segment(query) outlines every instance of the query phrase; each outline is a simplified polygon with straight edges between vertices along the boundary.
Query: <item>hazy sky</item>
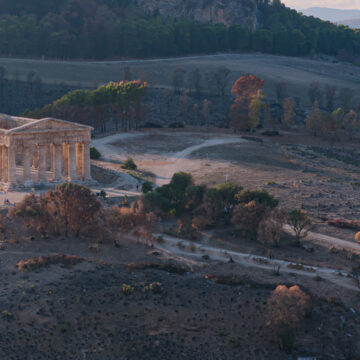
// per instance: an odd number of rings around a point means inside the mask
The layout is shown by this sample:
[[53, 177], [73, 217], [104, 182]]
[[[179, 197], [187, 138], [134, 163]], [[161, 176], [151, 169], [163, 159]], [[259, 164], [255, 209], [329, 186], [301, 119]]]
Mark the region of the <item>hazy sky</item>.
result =
[[312, 7], [323, 7], [343, 9], [360, 9], [360, 0], [282, 0], [283, 3], [290, 7], [298, 9], [304, 9]]

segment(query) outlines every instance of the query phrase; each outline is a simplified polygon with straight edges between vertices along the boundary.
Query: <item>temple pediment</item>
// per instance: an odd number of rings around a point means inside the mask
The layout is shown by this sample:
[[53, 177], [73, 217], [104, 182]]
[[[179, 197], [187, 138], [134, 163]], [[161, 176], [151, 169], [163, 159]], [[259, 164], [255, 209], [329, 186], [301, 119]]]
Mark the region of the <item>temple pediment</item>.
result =
[[38, 120], [33, 120], [33, 121], [20, 124], [20, 126], [7, 130], [8, 134], [29, 132], [52, 131], [50, 130], [61, 131], [66, 131], [87, 130], [91, 130], [93, 129], [89, 126], [58, 119], [50, 118], [46, 118]]

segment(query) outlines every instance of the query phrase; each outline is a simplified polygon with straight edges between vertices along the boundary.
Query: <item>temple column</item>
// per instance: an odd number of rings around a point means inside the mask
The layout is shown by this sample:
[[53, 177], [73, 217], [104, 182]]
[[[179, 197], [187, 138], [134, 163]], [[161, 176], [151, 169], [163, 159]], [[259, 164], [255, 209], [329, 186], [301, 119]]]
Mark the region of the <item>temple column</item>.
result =
[[26, 185], [32, 182], [31, 173], [31, 156], [32, 150], [30, 145], [26, 144], [24, 144], [23, 149], [23, 183]]
[[50, 145], [46, 145], [46, 170], [48, 171], [52, 170], [51, 167], [52, 159], [51, 152], [52, 148], [52, 144], [48, 144]]
[[68, 176], [68, 172], [69, 164], [68, 166], [69, 160], [69, 148], [68, 143], [63, 143], [63, 174], [66, 178]]
[[77, 180], [76, 173], [76, 143], [74, 142], [70, 142], [68, 146], [69, 150], [68, 165], [68, 173], [69, 181], [72, 181]]
[[3, 176], [3, 157], [2, 159], [3, 146], [0, 146], [0, 181], [2, 180]]
[[76, 146], [76, 160], [77, 174], [77, 178], [82, 181], [83, 181], [83, 143], [77, 143]]
[[53, 167], [54, 175], [53, 180], [56, 181], [61, 181], [62, 179], [62, 168], [63, 170], [62, 161], [63, 161], [62, 154], [62, 144], [55, 144], [57, 143], [53, 144]]
[[83, 151], [83, 158], [82, 162], [83, 166], [83, 176], [85, 181], [87, 181], [91, 180], [91, 170], [90, 151], [90, 143], [89, 141], [85, 141], [84, 140], [82, 149]]
[[3, 182], [7, 182], [8, 180], [8, 147], [4, 146], [3, 145], [2, 154], [2, 178]]
[[46, 182], [47, 178], [46, 177], [46, 149], [47, 145], [41, 144], [38, 145], [39, 151], [39, 159], [38, 176], [39, 182]]
[[17, 184], [15, 183], [17, 182], [16, 175], [16, 158], [17, 146], [15, 145], [10, 145], [8, 148], [8, 184], [11, 185]]

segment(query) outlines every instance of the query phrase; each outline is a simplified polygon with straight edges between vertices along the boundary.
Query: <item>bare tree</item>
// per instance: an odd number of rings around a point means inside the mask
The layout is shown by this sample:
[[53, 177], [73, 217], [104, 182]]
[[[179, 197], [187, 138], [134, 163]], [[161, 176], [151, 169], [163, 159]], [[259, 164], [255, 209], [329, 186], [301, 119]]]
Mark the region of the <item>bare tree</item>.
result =
[[325, 88], [325, 89], [326, 109], [329, 111], [333, 111], [335, 107], [336, 94], [337, 90], [336, 86], [332, 86], [327, 84]]
[[130, 66], [126, 66], [124, 69], [123, 76], [123, 80], [126, 81], [131, 81], [132, 79], [132, 71]]
[[31, 93], [33, 91], [33, 87], [34, 79], [36, 75], [37, 74], [33, 71], [29, 71], [31, 72], [28, 72], [26, 76], [26, 80], [30, 89]]
[[184, 82], [185, 70], [181, 68], [176, 68], [172, 73], [171, 80], [175, 93], [179, 94], [184, 85]]
[[312, 105], [313, 105], [316, 100], [318, 102], [320, 107], [321, 107], [323, 99], [323, 92], [322, 92], [320, 84], [316, 82], [312, 82], [309, 87], [308, 94], [311, 106]]
[[352, 90], [348, 88], [345, 88], [340, 91], [339, 101], [340, 99], [340, 104], [342, 108], [345, 112], [349, 111], [350, 106], [353, 96], [353, 92]]
[[198, 96], [200, 95], [202, 88], [202, 76], [200, 70], [197, 68], [195, 69], [189, 73], [189, 88], [190, 92], [194, 92], [195, 95]]
[[287, 94], [287, 88], [286, 83], [282, 82], [281, 83], [277, 83], [275, 84], [276, 96], [278, 103], [282, 104], [283, 100], [286, 98]]
[[214, 76], [216, 83], [217, 92], [219, 96], [224, 96], [225, 94], [226, 87], [228, 83], [229, 79], [229, 76], [231, 72], [228, 68], [224, 67], [219, 67], [214, 74]]

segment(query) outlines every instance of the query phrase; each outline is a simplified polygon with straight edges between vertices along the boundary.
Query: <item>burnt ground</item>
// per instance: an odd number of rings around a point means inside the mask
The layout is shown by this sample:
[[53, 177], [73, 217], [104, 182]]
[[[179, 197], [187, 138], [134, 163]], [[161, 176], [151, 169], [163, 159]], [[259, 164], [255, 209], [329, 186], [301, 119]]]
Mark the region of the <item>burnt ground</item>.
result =
[[[98, 253], [90, 252], [86, 241], [57, 239], [31, 241], [22, 239], [18, 244], [7, 244], [0, 256], [0, 281], [1, 285], [0, 302], [0, 359], [222, 359], [296, 359], [296, 356], [315, 355], [320, 359], [359, 359], [360, 353], [356, 347], [360, 342], [360, 319], [359, 294], [348, 290], [340, 289], [329, 283], [295, 275], [288, 277], [284, 275], [276, 276], [267, 271], [243, 268], [236, 264], [224, 264], [215, 262], [191, 263], [183, 259], [169, 259], [168, 255], [155, 252], [140, 244], [125, 241], [119, 249], [109, 244], [102, 244]], [[303, 290], [312, 296], [312, 315], [305, 319], [299, 330], [293, 354], [289, 355], [280, 350], [267, 325], [267, 302], [272, 290], [278, 284], [299, 284]], [[15, 266], [18, 260], [28, 258], [34, 255], [51, 254], [55, 248], [59, 252], [80, 256], [89, 260], [73, 267], [56, 265], [26, 273], [19, 272]], [[191, 270], [181, 275], [153, 269], [130, 271], [125, 266], [130, 262], [167, 262], [171, 260]], [[209, 274], [234, 276], [240, 281], [234, 286], [219, 284], [204, 277]], [[161, 283], [161, 293], [143, 292], [143, 287], [155, 282]], [[126, 296], [122, 290], [123, 284], [131, 285], [135, 290]], [[347, 358], [351, 351], [356, 355]]]

